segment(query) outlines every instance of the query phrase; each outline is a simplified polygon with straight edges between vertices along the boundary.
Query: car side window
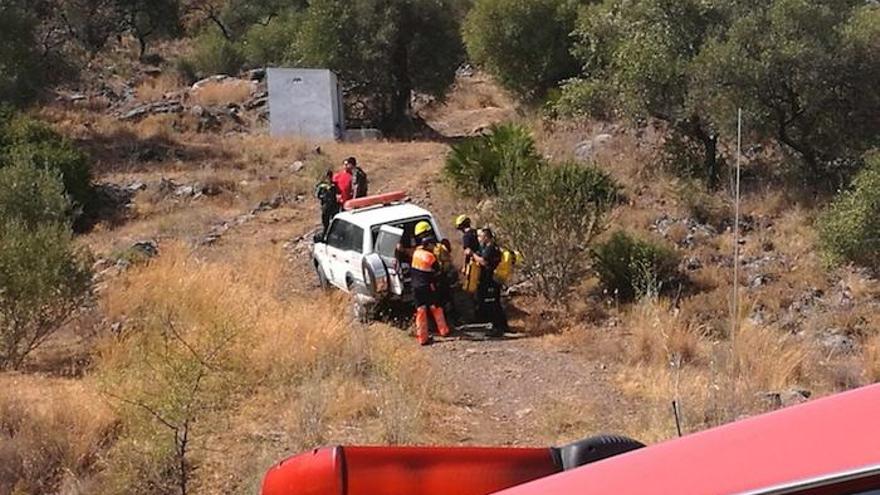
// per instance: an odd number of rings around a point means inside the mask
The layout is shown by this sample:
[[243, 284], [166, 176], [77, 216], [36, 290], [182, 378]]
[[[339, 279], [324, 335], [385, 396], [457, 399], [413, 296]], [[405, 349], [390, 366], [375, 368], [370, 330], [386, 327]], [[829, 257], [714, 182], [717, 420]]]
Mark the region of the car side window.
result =
[[338, 220], [331, 225], [326, 241], [329, 246], [339, 249], [345, 249], [346, 235], [347, 230], [346, 226], [351, 225], [346, 222]]
[[347, 224], [346, 235], [345, 249], [359, 253], [363, 252], [363, 242], [364, 229], [353, 224]]

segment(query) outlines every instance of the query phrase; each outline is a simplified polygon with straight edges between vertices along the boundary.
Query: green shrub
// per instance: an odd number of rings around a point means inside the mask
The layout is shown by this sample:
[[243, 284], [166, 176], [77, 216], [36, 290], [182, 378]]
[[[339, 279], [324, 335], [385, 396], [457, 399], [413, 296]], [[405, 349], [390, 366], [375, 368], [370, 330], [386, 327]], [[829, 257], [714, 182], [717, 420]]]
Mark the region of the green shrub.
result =
[[587, 274], [589, 266], [588, 249], [594, 239], [604, 230], [606, 214], [615, 206], [620, 188], [607, 174], [597, 168], [573, 163], [556, 165], [543, 165], [528, 169], [506, 168], [499, 180], [499, 194], [495, 202], [494, 221], [508, 246], [521, 252], [526, 256], [520, 271], [534, 281], [539, 292], [552, 304], [565, 303], [568, 292]]
[[241, 70], [245, 62], [241, 46], [227, 39], [218, 30], [207, 30], [196, 39], [194, 51], [191, 57], [190, 62], [198, 77], [205, 77], [218, 74], [235, 75]]
[[597, 246], [592, 253], [593, 266], [603, 286], [611, 293], [624, 300], [630, 300], [637, 298], [655, 296], [663, 289], [667, 287], [677, 278], [679, 258], [674, 250], [654, 242], [635, 238], [622, 231], [618, 231], [607, 241]]
[[855, 178], [850, 189], [841, 193], [827, 209], [822, 213], [817, 222], [820, 243], [828, 263], [835, 264], [849, 262], [880, 271], [880, 153], [875, 153], [867, 158], [865, 167]]
[[525, 127], [514, 124], [493, 125], [488, 134], [472, 138], [453, 146], [447, 158], [444, 172], [462, 192], [473, 195], [498, 193], [498, 178], [504, 169], [529, 170], [539, 168], [542, 159], [536, 150], [533, 138]]
[[65, 194], [63, 185], [59, 177], [48, 170], [35, 168], [29, 163], [17, 159], [13, 164], [0, 169], [0, 219], [19, 222], [30, 229], [45, 223], [69, 224], [71, 211], [70, 203]]
[[12, 163], [25, 164], [60, 176], [65, 190], [71, 201], [75, 215], [90, 211], [95, 205], [95, 195], [91, 183], [90, 163], [86, 155], [80, 151], [68, 140], [60, 136], [44, 124], [26, 116], [11, 117], [8, 113], [0, 123], [0, 169]]
[[0, 368], [18, 368], [30, 352], [43, 343], [82, 303], [88, 292], [91, 280], [88, 259], [74, 247], [69, 227], [63, 224], [52, 222], [30, 227], [19, 221], [0, 218], [0, 335]]

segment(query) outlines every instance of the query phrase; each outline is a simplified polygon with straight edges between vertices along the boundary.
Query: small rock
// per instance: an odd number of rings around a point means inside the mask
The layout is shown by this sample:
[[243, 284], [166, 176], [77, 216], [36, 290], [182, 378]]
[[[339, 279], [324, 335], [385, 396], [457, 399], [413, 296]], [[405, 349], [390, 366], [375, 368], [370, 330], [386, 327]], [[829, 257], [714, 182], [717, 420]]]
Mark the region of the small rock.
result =
[[702, 264], [698, 257], [694, 256], [689, 256], [685, 261], [685, 270], [691, 271], [698, 270], [702, 268]]
[[200, 187], [199, 192], [204, 195], [210, 197], [217, 196], [223, 193], [223, 189], [218, 184], [214, 183], [209, 183]]
[[193, 186], [180, 186], [174, 191], [174, 195], [180, 197], [190, 197], [194, 195], [196, 191]]
[[850, 354], [854, 352], [856, 345], [856, 343], [854, 339], [848, 335], [839, 333], [835, 330], [832, 330], [820, 340], [821, 345], [834, 354]]
[[203, 106], [199, 105], [195, 105], [191, 107], [190, 112], [193, 115], [197, 117], [202, 117], [205, 113], [205, 109]]
[[220, 74], [208, 77], [194, 83], [191, 88], [193, 90], [198, 90], [204, 86], [214, 83], [218, 83], [233, 79], [227, 75]]
[[144, 183], [140, 181], [137, 181], [130, 183], [127, 187], [128, 190], [134, 192], [143, 190], [147, 189], [147, 185]]
[[523, 408], [525, 409], [517, 410], [515, 414], [518, 419], [522, 419], [527, 416], [534, 412], [533, 408]]
[[249, 70], [245, 74], [247, 79], [254, 81], [261, 81], [265, 78], [266, 74], [265, 68], [258, 68]]
[[772, 281], [772, 276], [765, 274], [760, 274], [755, 276], [750, 280], [749, 287], [752, 288], [757, 288], [767, 284]]
[[764, 398], [770, 402], [774, 407], [778, 408], [787, 407], [805, 402], [810, 398], [812, 394], [810, 390], [796, 389], [789, 389], [791, 390], [767, 392], [762, 394]]
[[149, 258], [156, 257], [159, 253], [158, 245], [156, 241], [150, 240], [145, 241], [140, 241], [133, 244], [131, 248], [132, 250], [140, 253]]
[[303, 169], [305, 165], [302, 161], [297, 161], [293, 162], [290, 168], [293, 173], [297, 173]]

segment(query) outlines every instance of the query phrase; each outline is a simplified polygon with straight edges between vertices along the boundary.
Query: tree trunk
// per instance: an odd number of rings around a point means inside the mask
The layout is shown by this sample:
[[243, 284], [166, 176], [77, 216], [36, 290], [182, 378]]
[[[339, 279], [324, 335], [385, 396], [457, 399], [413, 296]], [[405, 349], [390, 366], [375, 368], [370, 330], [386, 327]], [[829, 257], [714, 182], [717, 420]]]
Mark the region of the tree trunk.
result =
[[390, 128], [400, 131], [406, 131], [412, 127], [411, 104], [412, 84], [409, 74], [409, 65], [407, 47], [408, 43], [404, 40], [400, 40], [393, 56], [393, 86], [392, 90], [390, 114], [388, 117], [388, 123]]
[[137, 37], [139, 45], [139, 60], [143, 62], [146, 52], [147, 46], [146, 37], [142, 35], [138, 35]]
[[[806, 164], [813, 178], [821, 177], [822, 173], [819, 158], [814, 150], [808, 146], [796, 141], [789, 136], [785, 125], [781, 122], [778, 127], [777, 134], [779, 141], [799, 154]], [[806, 182], [812, 182], [807, 179]]]
[[719, 175], [718, 144], [718, 136], [714, 133], [704, 128], [703, 124], [699, 117], [693, 116], [677, 126], [682, 133], [696, 140], [703, 146], [704, 152], [704, 170], [706, 174], [706, 187], [711, 191], [717, 190], [720, 185]]

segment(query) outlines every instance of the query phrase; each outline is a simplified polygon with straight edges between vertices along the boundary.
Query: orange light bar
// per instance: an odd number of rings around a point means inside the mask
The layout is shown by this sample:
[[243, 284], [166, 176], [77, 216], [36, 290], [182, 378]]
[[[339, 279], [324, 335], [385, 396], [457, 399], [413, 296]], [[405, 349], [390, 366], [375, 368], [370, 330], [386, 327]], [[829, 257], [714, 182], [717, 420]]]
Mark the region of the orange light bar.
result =
[[395, 191], [392, 192], [353, 199], [346, 201], [343, 206], [343, 210], [351, 210], [381, 204], [386, 204], [405, 199], [407, 195], [405, 191]]

